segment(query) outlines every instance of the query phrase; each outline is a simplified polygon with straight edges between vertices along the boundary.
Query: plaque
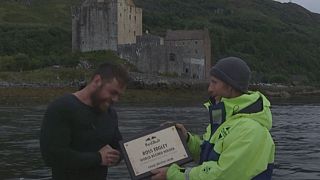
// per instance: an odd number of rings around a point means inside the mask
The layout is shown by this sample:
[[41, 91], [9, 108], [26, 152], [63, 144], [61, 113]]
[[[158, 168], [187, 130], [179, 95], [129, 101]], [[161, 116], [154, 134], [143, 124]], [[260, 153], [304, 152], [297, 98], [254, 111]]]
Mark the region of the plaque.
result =
[[184, 164], [192, 160], [189, 150], [187, 148], [185, 138], [178, 131], [174, 124], [167, 124], [167, 125], [145, 132], [142, 134], [131, 138], [126, 140], [120, 141], [120, 146], [124, 156], [125, 161], [132, 179], [136, 180], [144, 178], [152, 175], [151, 170], [159, 168], [164, 166], [168, 166], [173, 163], [176, 163], [180, 165]]

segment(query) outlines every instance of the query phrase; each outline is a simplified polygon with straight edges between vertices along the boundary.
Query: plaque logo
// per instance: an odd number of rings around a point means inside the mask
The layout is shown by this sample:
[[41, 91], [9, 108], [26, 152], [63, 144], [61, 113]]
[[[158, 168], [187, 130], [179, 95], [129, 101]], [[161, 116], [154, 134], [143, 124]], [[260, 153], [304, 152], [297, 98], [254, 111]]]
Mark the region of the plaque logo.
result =
[[159, 140], [156, 136], [150, 136], [152, 137], [148, 137], [145, 141], [145, 146], [148, 147], [149, 146], [160, 142], [160, 138]]

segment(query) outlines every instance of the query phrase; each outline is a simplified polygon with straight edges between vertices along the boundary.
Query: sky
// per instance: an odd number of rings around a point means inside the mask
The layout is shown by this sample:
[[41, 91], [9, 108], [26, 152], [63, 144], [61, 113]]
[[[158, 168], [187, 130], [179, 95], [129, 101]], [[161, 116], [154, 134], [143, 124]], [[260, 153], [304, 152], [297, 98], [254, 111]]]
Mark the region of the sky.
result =
[[[320, 0], [291, 0], [291, 2], [298, 4], [302, 6], [312, 12], [314, 12], [320, 14]], [[289, 2], [289, 0], [278, 0], [276, 1], [283, 2]]]

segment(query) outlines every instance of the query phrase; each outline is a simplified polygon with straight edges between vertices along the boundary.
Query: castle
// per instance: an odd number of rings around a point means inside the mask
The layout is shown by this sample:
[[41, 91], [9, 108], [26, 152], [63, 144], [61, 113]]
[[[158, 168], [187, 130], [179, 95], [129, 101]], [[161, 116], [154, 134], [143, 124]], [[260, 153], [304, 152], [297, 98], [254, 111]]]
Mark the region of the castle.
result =
[[211, 43], [209, 33], [207, 29], [201, 30], [175, 30], [177, 31], [167, 30], [165, 38], [146, 33], [142, 35], [142, 9], [135, 6], [132, 0], [85, 0], [81, 6], [72, 8], [72, 47], [73, 51], [80, 51], [82, 52], [100, 50], [112, 50], [117, 52], [120, 57], [127, 60], [131, 63], [135, 65], [140, 72], [156, 74], [168, 74], [178, 76], [182, 78], [203, 79], [208, 78], [211, 65]]
[[110, 49], [111, 50], [117, 51], [117, 46], [123, 44], [131, 44], [136, 42], [136, 36], [142, 35], [142, 8], [136, 8], [132, 0], [85, 0], [80, 7], [72, 7], [72, 47], [73, 51], [81, 51], [81, 52]]

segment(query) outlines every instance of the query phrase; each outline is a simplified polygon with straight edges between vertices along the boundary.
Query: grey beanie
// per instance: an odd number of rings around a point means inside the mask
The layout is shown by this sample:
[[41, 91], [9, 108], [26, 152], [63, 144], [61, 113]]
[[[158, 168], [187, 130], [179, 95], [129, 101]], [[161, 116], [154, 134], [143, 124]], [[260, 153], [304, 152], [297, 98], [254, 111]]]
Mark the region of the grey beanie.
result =
[[251, 71], [246, 62], [239, 58], [235, 57], [228, 57], [222, 59], [218, 61], [216, 65], [212, 67], [209, 74], [221, 80], [236, 89], [244, 93], [247, 92], [250, 78], [251, 74]]

